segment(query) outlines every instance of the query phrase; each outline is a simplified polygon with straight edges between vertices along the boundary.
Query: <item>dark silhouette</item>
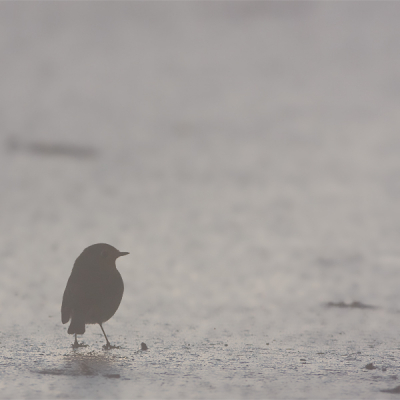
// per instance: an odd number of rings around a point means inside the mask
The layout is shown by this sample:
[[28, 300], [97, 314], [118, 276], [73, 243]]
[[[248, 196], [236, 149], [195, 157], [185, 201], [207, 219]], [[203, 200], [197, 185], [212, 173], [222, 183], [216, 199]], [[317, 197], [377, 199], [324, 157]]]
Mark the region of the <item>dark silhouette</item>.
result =
[[61, 315], [62, 323], [65, 324], [71, 319], [70, 325], [68, 329], [68, 334], [75, 334], [75, 341], [72, 348], [84, 347], [86, 345], [78, 344], [77, 335], [85, 333], [85, 324], [99, 324], [106, 340], [106, 344], [102, 347], [106, 349], [117, 348], [110, 344], [101, 324], [112, 318], [119, 306], [123, 295], [124, 287], [122, 278], [116, 267], [116, 258], [129, 254], [128, 252], [121, 252], [109, 245], [100, 243], [87, 247], [80, 255], [75, 262], [64, 293], [61, 310]]

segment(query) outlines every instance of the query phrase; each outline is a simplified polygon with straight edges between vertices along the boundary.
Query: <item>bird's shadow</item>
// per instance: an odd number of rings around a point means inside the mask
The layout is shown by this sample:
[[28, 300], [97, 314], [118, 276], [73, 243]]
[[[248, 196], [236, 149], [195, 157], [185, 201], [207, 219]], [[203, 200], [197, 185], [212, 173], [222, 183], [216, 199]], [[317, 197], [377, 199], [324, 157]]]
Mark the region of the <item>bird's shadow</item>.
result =
[[73, 350], [71, 353], [64, 355], [63, 361], [58, 368], [36, 370], [35, 372], [46, 375], [57, 375], [80, 376], [102, 376], [106, 378], [120, 378], [126, 362], [127, 358], [123, 356], [119, 355], [103, 353], [95, 351], [83, 352]]

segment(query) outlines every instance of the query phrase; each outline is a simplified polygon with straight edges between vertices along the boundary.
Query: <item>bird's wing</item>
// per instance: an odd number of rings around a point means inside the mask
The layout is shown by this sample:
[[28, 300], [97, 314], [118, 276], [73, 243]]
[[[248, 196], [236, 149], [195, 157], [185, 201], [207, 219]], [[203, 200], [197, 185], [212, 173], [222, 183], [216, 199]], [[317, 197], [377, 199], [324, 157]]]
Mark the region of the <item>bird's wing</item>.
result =
[[64, 292], [62, 304], [61, 309], [61, 320], [63, 324], [67, 323], [70, 320], [71, 316], [71, 312], [70, 301], [71, 295], [68, 286], [68, 284]]
[[78, 310], [82, 311], [88, 308], [92, 305], [94, 299], [98, 300], [99, 296], [101, 298], [102, 289], [98, 279], [95, 279], [96, 275], [93, 277], [90, 269], [82, 268], [76, 268], [76, 265], [75, 265], [68, 280], [64, 293], [61, 309], [61, 319], [63, 324], [67, 323], [72, 317], [72, 312], [76, 313]]
[[74, 307], [73, 307], [76, 302], [77, 297], [79, 296], [80, 288], [79, 281], [76, 281], [71, 274], [64, 292], [61, 309], [61, 319], [63, 324], [67, 323], [71, 317], [71, 313]]

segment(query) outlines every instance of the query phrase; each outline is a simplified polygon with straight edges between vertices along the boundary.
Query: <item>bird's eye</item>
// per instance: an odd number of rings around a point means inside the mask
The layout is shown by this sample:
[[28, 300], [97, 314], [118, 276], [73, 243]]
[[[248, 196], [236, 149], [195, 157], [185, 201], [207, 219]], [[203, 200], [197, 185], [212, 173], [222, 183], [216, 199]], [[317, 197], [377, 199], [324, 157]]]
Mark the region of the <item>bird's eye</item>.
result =
[[107, 258], [108, 256], [108, 252], [105, 250], [104, 249], [101, 253], [101, 255], [103, 258]]

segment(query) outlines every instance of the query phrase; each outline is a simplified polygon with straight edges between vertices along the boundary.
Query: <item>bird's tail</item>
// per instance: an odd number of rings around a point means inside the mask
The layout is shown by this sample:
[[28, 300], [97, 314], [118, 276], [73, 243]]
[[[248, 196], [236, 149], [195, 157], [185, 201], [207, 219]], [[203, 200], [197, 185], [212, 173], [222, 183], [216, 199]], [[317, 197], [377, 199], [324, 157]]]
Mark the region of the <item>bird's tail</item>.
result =
[[85, 322], [83, 318], [78, 314], [75, 314], [75, 312], [72, 316], [70, 325], [68, 329], [68, 334], [84, 334], [85, 330]]

